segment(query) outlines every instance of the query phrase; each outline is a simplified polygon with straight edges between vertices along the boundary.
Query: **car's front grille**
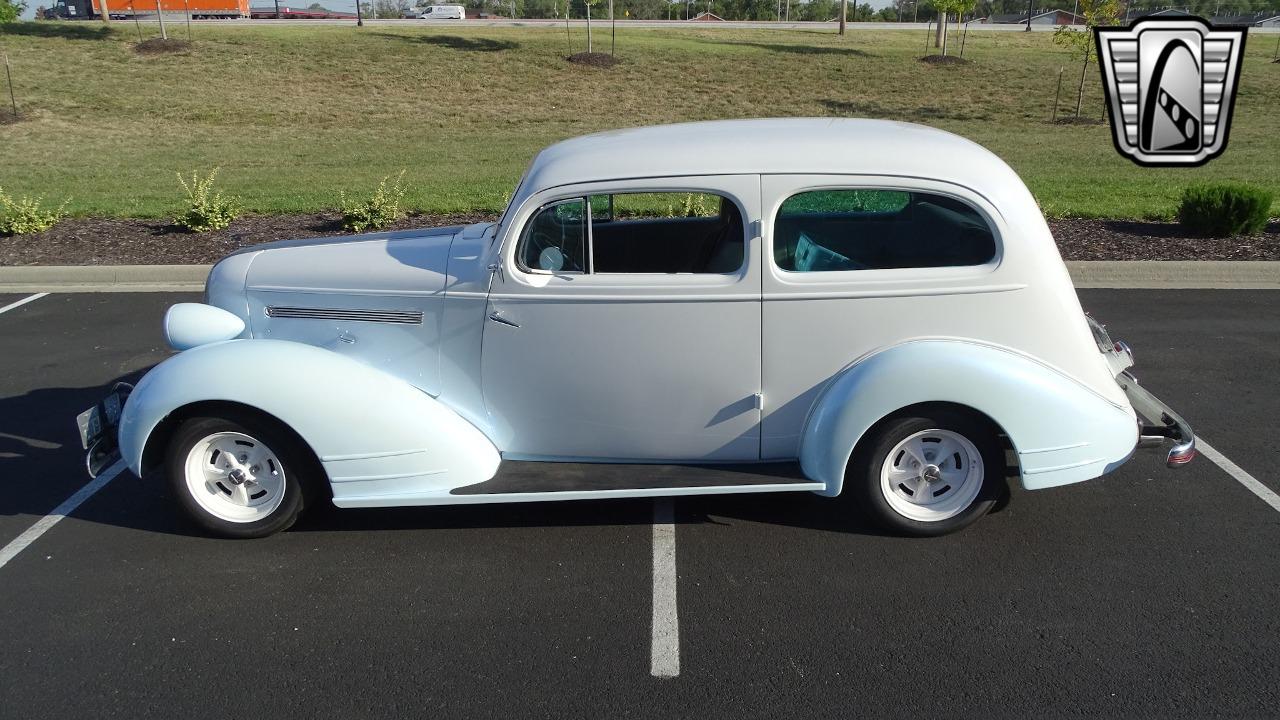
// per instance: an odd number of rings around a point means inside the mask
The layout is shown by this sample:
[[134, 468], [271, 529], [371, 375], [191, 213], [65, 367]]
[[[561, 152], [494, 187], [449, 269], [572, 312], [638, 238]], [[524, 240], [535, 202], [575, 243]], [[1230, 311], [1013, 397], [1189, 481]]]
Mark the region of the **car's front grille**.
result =
[[421, 324], [423, 319], [423, 311], [411, 310], [384, 310], [362, 309], [322, 308], [286, 306], [267, 306], [266, 311], [267, 316], [275, 318], [311, 319], [404, 324]]

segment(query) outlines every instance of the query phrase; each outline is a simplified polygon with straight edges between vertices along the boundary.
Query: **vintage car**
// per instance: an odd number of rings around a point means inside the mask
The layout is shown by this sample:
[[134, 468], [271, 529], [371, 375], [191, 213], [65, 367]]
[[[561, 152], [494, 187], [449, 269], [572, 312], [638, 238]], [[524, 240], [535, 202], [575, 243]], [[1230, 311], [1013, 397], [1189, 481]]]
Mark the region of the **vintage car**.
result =
[[341, 508], [801, 491], [836, 497], [898, 534], [936, 535], [962, 528], [993, 508], [1015, 474], [1026, 489], [1042, 489], [1095, 478], [1124, 464], [1138, 445], [1169, 444], [1168, 465], [1183, 465], [1195, 455], [1192, 429], [1130, 376], [1133, 353], [1085, 315], [1037, 203], [1014, 172], [990, 151], [955, 135], [910, 123], [848, 119], [783, 119], [694, 123], [606, 132], [561, 142], [536, 155], [498, 223], [265, 244], [227, 256], [209, 273], [205, 304], [176, 304], [165, 316], [166, 339], [179, 352], [84, 415], [82, 426], [95, 470], [113, 461], [117, 450], [135, 474], [164, 471], [184, 509], [205, 529], [231, 537], [263, 536], [289, 527], [306, 504], [330, 501]]

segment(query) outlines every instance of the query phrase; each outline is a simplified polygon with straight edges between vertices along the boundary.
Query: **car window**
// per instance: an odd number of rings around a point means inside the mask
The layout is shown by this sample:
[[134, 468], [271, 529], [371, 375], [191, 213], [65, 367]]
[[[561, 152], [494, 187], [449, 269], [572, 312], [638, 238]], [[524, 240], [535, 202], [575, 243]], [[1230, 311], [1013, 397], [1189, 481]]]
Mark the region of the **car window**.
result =
[[554, 203], [542, 208], [526, 226], [517, 256], [520, 267], [527, 271], [583, 273], [586, 269], [586, 247], [587, 227], [584, 198], [575, 198]]
[[721, 274], [735, 272], [743, 266], [745, 258], [745, 237], [741, 214], [734, 202], [717, 194], [693, 192], [658, 192], [654, 193], [621, 193], [591, 196], [592, 217], [591, 242], [594, 273], [670, 273]]
[[788, 198], [779, 209], [774, 224], [774, 260], [782, 270], [800, 272], [982, 265], [995, 259], [995, 236], [985, 217], [969, 204], [943, 194], [883, 189], [825, 189], [799, 193]]
[[[535, 271], [652, 274], [726, 274], [742, 269], [745, 259], [745, 233], [741, 214], [735, 202], [717, 194], [692, 192], [596, 194], [546, 206], [528, 223], [516, 254], [522, 268]], [[589, 220], [582, 217], [589, 210]]]

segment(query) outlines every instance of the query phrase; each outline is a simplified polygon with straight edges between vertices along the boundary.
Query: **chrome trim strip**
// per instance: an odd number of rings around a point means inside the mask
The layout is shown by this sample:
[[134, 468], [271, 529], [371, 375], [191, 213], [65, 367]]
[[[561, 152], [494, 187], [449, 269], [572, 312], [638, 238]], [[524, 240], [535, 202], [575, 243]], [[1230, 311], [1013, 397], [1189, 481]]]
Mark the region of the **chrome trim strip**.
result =
[[395, 324], [422, 324], [423, 312], [419, 310], [406, 311], [390, 310], [321, 308], [286, 306], [266, 306], [266, 316], [275, 318], [310, 319], [386, 323]]

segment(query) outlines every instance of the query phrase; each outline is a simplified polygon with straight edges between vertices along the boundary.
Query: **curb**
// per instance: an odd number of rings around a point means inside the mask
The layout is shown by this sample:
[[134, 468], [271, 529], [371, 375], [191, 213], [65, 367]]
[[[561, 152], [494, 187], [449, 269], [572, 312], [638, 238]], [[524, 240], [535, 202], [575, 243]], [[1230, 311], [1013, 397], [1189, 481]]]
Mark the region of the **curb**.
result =
[[22, 266], [0, 267], [0, 292], [202, 292], [211, 265], [104, 265], [100, 266]]
[[[1077, 288], [1149, 289], [1280, 289], [1280, 261], [1068, 261], [1066, 265]], [[201, 292], [211, 265], [127, 265], [123, 266], [22, 266], [0, 267], [0, 293], [39, 292]]]
[[1076, 288], [1153, 289], [1280, 289], [1280, 261], [1068, 261], [1066, 264]]

